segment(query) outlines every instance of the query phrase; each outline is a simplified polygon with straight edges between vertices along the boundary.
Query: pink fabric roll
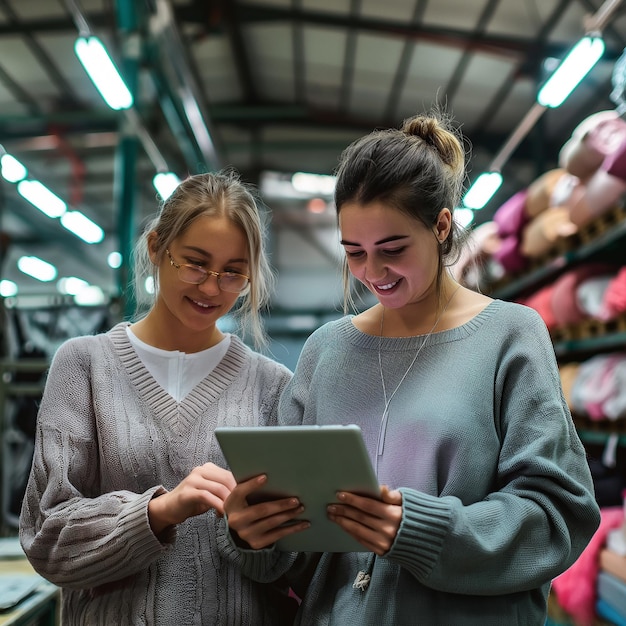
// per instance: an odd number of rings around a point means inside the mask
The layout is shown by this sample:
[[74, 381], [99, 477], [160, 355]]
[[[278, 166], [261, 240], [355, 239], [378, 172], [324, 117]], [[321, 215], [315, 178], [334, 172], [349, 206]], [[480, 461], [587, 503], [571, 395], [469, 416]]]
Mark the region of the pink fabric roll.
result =
[[569, 208], [561, 206], [551, 206], [535, 217], [524, 227], [520, 243], [520, 251], [526, 258], [538, 258], [550, 251], [555, 245], [558, 240], [564, 239], [576, 233], [578, 227], [572, 223], [569, 217]]
[[525, 204], [528, 191], [524, 189], [516, 193], [499, 208], [494, 215], [493, 220], [498, 226], [498, 235], [501, 239], [501, 244], [493, 256], [507, 272], [518, 272], [526, 268], [528, 260], [520, 250], [522, 230], [529, 221], [525, 211]]
[[619, 144], [613, 152], [606, 157], [601, 166], [589, 180], [585, 187], [585, 192], [578, 198], [570, 202], [570, 216], [573, 222], [579, 226], [583, 226], [617, 205], [626, 193], [626, 137], [622, 136]]
[[613, 374], [615, 389], [615, 393], [609, 398], [605, 402], [603, 406], [603, 410], [606, 417], [611, 420], [624, 419], [626, 416], [626, 354], [615, 366], [613, 370]]
[[598, 316], [600, 319], [607, 320], [613, 319], [622, 313], [626, 312], [626, 267], [622, 267], [611, 281], [608, 286], [604, 294], [603, 304], [601, 312]]
[[626, 140], [626, 121], [620, 117], [610, 119], [605, 119], [601, 121], [591, 130], [587, 136], [587, 140], [591, 147], [606, 156], [614, 154]]
[[610, 175], [620, 179], [626, 181], [626, 136], [624, 136], [621, 142], [612, 153], [608, 155], [602, 165], [602, 169]]
[[528, 218], [534, 218], [551, 206], [553, 193], [561, 178], [568, 175], [566, 170], [562, 168], [557, 168], [546, 172], [535, 180], [528, 186], [527, 195], [525, 202], [525, 212]]
[[620, 354], [609, 354], [591, 358], [589, 364], [593, 363], [593, 372], [585, 381], [583, 387], [579, 392], [584, 404], [587, 415], [594, 420], [604, 420], [608, 418], [605, 409], [605, 404], [613, 398], [618, 393], [617, 384], [617, 380], [615, 376], [615, 369], [618, 364], [624, 360], [624, 356]]
[[563, 274], [555, 281], [551, 304], [555, 323], [560, 327], [576, 324], [588, 317], [579, 305], [577, 297], [577, 289], [581, 282], [593, 276], [606, 275], [614, 275], [615, 269], [604, 264], [585, 264], [576, 267]]
[[604, 300], [606, 292], [615, 275], [611, 274], [591, 277], [581, 281], [577, 288], [577, 304], [587, 317], [601, 320], [604, 308]]
[[538, 312], [549, 330], [553, 330], [558, 326], [553, 311], [552, 304], [554, 285], [550, 284], [540, 289], [530, 296], [519, 302], [534, 309]]
[[497, 260], [507, 273], [514, 273], [522, 271], [527, 267], [528, 260], [521, 251], [521, 243], [518, 237], [510, 235], [501, 239], [501, 245], [494, 254], [494, 259]]
[[525, 225], [528, 221], [528, 217], [526, 213], [526, 200], [529, 190], [525, 189], [516, 193], [497, 209], [492, 220], [498, 225], [498, 232], [501, 237], [509, 235], [519, 235]]
[[620, 527], [624, 520], [623, 507], [601, 508], [601, 523], [589, 543], [575, 563], [567, 570], [553, 580], [552, 588], [560, 605], [576, 622], [580, 626], [592, 626], [595, 622], [595, 604], [597, 597], [596, 585], [599, 566], [599, 554], [605, 545], [607, 536], [610, 531]]
[[559, 155], [559, 165], [583, 181], [587, 181], [602, 164], [605, 158], [615, 150], [622, 137], [626, 135], [626, 123], [615, 110], [599, 111], [588, 117], [577, 126], [572, 133], [571, 139], [563, 147]]

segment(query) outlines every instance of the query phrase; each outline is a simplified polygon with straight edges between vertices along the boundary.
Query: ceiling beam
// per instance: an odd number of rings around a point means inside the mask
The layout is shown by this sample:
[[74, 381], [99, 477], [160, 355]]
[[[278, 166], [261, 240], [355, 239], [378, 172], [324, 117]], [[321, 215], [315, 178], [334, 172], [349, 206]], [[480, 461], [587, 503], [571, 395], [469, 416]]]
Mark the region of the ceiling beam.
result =
[[[80, 101], [75, 92], [73, 85], [67, 80], [59, 69], [57, 65], [35, 37], [31, 31], [19, 32], [26, 46], [49, 77], [51, 83], [56, 89], [59, 95], [59, 99], [75, 108], [79, 105]], [[17, 30], [20, 20], [10, 4], [4, 0], [0, 0], [0, 6], [6, 18], [6, 24]]]
[[148, 17], [149, 35], [149, 47], [151, 51], [151, 72], [159, 76], [158, 82], [165, 88], [183, 127], [187, 131], [189, 138], [197, 149], [199, 160], [187, 164], [194, 174], [199, 169], [220, 169], [222, 157], [218, 139], [208, 110], [203, 91], [193, 66], [189, 51], [182, 40], [170, 3], [166, 0], [155, 0], [155, 11]]
[[[401, 94], [408, 78], [411, 64], [415, 47], [415, 40], [411, 39], [407, 39], [404, 43], [400, 58], [387, 99], [384, 115], [385, 119], [395, 119], [397, 116], [398, 107], [401, 100]], [[429, 0], [417, 0], [414, 8], [414, 12], [410, 24], [416, 28], [421, 22]]]
[[486, 128], [491, 120], [495, 118], [496, 114], [511, 92], [517, 79], [522, 76], [532, 74], [533, 81], [539, 81], [538, 69], [543, 58], [539, 56], [538, 50], [545, 50], [546, 42], [549, 34], [555, 28], [570, 4], [572, 0], [560, 0], [540, 29], [532, 45], [532, 52], [515, 67], [509, 75], [509, 79], [503, 82], [486, 108], [483, 114], [471, 131], [476, 141], [481, 142], [482, 129]]
[[[43, 18], [34, 18], [22, 19], [16, 23], [12, 23], [7, 21], [0, 23], [0, 36], [15, 35], [29, 35], [52, 34], [61, 32], [65, 33], [70, 32], [77, 33], [74, 21], [68, 16], [50, 16]], [[89, 12], [89, 23], [95, 30], [100, 29], [110, 31], [112, 26], [111, 19], [111, 15], [107, 12]]]
[[[251, 103], [256, 103], [258, 99], [255, 76], [251, 68], [247, 48], [246, 41], [241, 28], [241, 20], [238, 8], [238, 3], [231, 0], [219, 0], [219, 15], [229, 40], [240, 85], [245, 101]], [[198, 5], [206, 4], [206, 0], [197, 0], [195, 4]]]
[[[452, 103], [473, 57], [468, 54], [462, 54], [443, 92], [447, 100]], [[468, 47], [471, 49], [475, 47], [478, 41], [483, 39], [490, 21], [500, 4], [500, 0], [488, 0], [474, 28], [470, 38], [471, 42]]]
[[[535, 53], [542, 58], [549, 56], [561, 56], [570, 47], [571, 41], [558, 44], [545, 42], [540, 50], [536, 50], [537, 38], [511, 35], [501, 36], [485, 32], [478, 42], [473, 38], [474, 32], [468, 29], [463, 30], [446, 27], [428, 26], [405, 21], [385, 20], [316, 10], [253, 4], [238, 2], [238, 15], [241, 22], [250, 24], [270, 22], [291, 24], [297, 19], [304, 25], [313, 25], [341, 29], [356, 29], [365, 32], [398, 36], [402, 38], [441, 44], [447, 46], [510, 58], [525, 58]], [[617, 55], [621, 54], [621, 49], [607, 50], [607, 54]], [[185, 19], [186, 15], [181, 13], [181, 19]], [[175, 7], [175, 11], [178, 16], [180, 12]], [[566, 1], [571, 5], [571, 0]]]

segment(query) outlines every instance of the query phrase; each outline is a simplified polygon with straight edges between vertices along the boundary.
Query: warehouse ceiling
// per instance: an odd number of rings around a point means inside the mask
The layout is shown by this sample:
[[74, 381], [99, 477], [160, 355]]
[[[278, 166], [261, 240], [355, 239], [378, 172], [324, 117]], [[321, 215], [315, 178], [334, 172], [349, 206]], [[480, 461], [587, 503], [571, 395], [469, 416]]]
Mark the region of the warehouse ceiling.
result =
[[[190, 173], [233, 166], [262, 190], [270, 219], [272, 258], [280, 276], [276, 307], [323, 311], [339, 302], [338, 255], [332, 207], [323, 194], [316, 201], [291, 191], [289, 180], [295, 171], [331, 175], [342, 149], [355, 138], [378, 127], [396, 126], [405, 118], [438, 102], [445, 105], [462, 129], [471, 147], [469, 182], [490, 165], [531, 111], [549, 58], [560, 59], [585, 32], [587, 23], [605, 4], [597, 0], [143, 0], [0, 0], [0, 144], [27, 167], [30, 175], [101, 226], [106, 234], [102, 243], [87, 245], [17, 194], [15, 186], [0, 179], [0, 230], [2, 234], [2, 277], [18, 283], [20, 295], [50, 295], [57, 282], [41, 283], [19, 272], [16, 261], [23, 255], [37, 256], [57, 266], [59, 277], [75, 276], [102, 288], [107, 296], [116, 297], [127, 275], [106, 265], [112, 251], [126, 251], [159, 202], [151, 180], [158, 170], [171, 169], [181, 178]], [[476, 220], [487, 221], [501, 202], [557, 163], [558, 151], [578, 123], [594, 112], [615, 108], [610, 98], [612, 70], [626, 43], [626, 16], [623, 9], [616, 10], [602, 32], [608, 47], [602, 60], [560, 108], [543, 112], [523, 134], [503, 164], [504, 186]], [[103, 39], [136, 97], [131, 111], [113, 111], [105, 104], [78, 61], [73, 48], [76, 37], [87, 30]]]

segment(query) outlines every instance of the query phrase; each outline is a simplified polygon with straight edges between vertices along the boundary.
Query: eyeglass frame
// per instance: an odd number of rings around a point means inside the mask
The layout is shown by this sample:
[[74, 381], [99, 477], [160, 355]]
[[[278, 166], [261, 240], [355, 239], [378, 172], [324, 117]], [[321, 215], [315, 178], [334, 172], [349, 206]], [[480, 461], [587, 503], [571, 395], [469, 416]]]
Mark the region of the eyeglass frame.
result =
[[[230, 293], [242, 293], [249, 285], [251, 280], [250, 276], [241, 273], [229, 271], [227, 272], [218, 272], [206, 269], [196, 265], [187, 263], [179, 264], [175, 262], [168, 248], [164, 249], [168, 257], [171, 266], [177, 269], [177, 273], [180, 280], [188, 284], [202, 285], [207, 281], [210, 276], [216, 276], [218, 287], [223, 291]], [[231, 291], [222, 287], [221, 282], [221, 277], [227, 275], [244, 277], [247, 281], [246, 285], [237, 291]], [[200, 282], [191, 282], [184, 280], [180, 277], [180, 269], [183, 267], [188, 267], [205, 274], [205, 278]]]

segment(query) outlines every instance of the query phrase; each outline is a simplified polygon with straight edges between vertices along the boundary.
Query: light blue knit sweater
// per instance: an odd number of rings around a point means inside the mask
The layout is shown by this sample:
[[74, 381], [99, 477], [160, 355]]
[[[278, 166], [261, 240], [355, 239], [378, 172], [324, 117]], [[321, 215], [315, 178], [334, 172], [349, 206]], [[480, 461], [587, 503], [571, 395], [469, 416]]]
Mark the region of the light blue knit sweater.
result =
[[[575, 430], [562, 393], [554, 353], [545, 325], [535, 311], [517, 304], [495, 301], [464, 326], [432, 335], [391, 402], [383, 452], [377, 463], [380, 483], [403, 491], [403, 517], [396, 541], [384, 558], [369, 553], [323, 554], [311, 578], [311, 570], [319, 555], [298, 555], [273, 551], [238, 551], [239, 562], [256, 580], [269, 580], [287, 571], [303, 600], [299, 620], [301, 625], [450, 626], [544, 626], [549, 581], [576, 560], [600, 522], [585, 452]], [[358, 331], [348, 317], [325, 325], [310, 337], [280, 404], [279, 422], [285, 424], [360, 424], [373, 464], [384, 405], [378, 362], [379, 339]], [[396, 387], [424, 338], [384, 338], [380, 344], [388, 396]], [[369, 572], [372, 580], [365, 591], [352, 587], [359, 571]]]

